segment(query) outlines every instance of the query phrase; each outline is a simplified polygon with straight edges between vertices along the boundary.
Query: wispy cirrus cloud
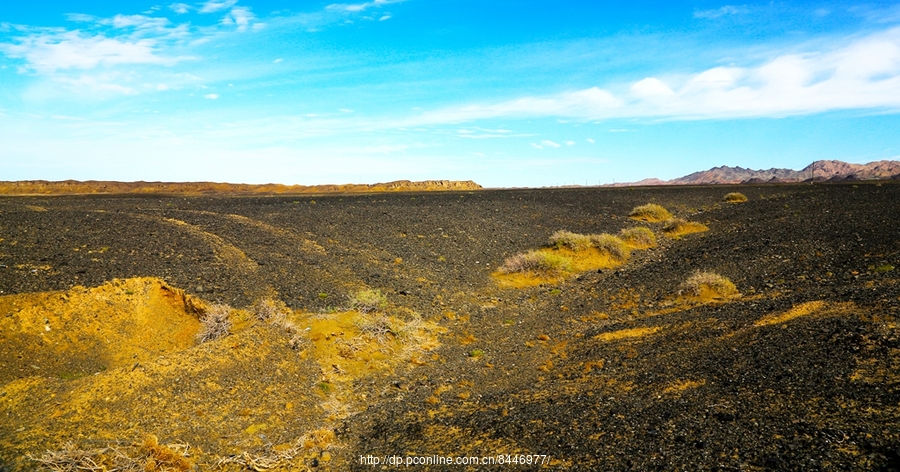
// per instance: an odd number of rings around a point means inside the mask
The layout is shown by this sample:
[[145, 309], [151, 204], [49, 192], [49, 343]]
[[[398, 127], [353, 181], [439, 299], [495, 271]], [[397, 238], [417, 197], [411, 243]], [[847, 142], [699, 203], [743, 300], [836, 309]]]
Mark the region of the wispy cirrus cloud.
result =
[[199, 13], [212, 13], [227, 9], [233, 6], [238, 3], [238, 0], [208, 0], [198, 9]]
[[188, 13], [191, 9], [190, 5], [183, 3], [174, 3], [168, 6], [173, 11], [178, 14], [184, 14]]
[[77, 31], [41, 32], [19, 37], [17, 44], [0, 44], [0, 49], [10, 57], [25, 59], [26, 68], [43, 74], [53, 73], [60, 70], [75, 69], [91, 69], [101, 66], [131, 65], [138, 64], [172, 65], [189, 57], [172, 57], [161, 54], [158, 48], [159, 41], [152, 39], [139, 39], [135, 40], [110, 37], [103, 34], [91, 34]]
[[370, 2], [351, 4], [331, 4], [326, 7], [327, 10], [332, 10], [348, 12], [360, 12], [370, 8], [382, 7], [382, 6], [396, 3], [400, 3], [406, 0], [374, 0]]
[[237, 31], [241, 32], [246, 31], [252, 21], [256, 18], [249, 8], [243, 7], [235, 7], [222, 19], [221, 24], [226, 25], [237, 25]]

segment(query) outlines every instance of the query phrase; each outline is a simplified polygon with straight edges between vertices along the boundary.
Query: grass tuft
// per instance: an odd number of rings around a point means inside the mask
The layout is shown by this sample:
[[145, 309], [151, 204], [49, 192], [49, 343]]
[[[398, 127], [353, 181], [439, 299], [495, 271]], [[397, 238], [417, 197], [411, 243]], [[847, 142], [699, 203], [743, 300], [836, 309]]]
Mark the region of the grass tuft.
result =
[[529, 252], [512, 256], [506, 260], [499, 270], [502, 273], [530, 273], [550, 275], [555, 275], [570, 271], [572, 263], [570, 259], [566, 257], [554, 254], [550, 254], [539, 251], [529, 251]]
[[685, 235], [695, 233], [708, 231], [708, 227], [700, 223], [694, 222], [690, 222], [680, 218], [672, 218], [666, 222], [662, 230], [665, 235], [671, 238], [677, 239]]
[[387, 301], [386, 296], [382, 294], [380, 290], [374, 289], [365, 289], [357, 292], [350, 297], [350, 306], [352, 309], [364, 314], [371, 313], [384, 309], [387, 305]]
[[670, 212], [660, 205], [656, 204], [646, 204], [633, 208], [629, 216], [634, 219], [649, 222], [661, 222], [672, 218], [673, 216]]
[[229, 335], [232, 324], [228, 316], [232, 310], [227, 304], [216, 304], [209, 307], [206, 312], [200, 320], [201, 328], [197, 335], [197, 339], [202, 343], [220, 338]]
[[720, 298], [734, 298], [740, 296], [740, 294], [735, 286], [730, 280], [725, 277], [713, 272], [708, 272], [696, 271], [681, 285], [685, 292], [698, 297], [704, 295], [704, 289], [714, 291]]
[[615, 260], [622, 261], [627, 260], [630, 254], [630, 250], [623, 240], [616, 236], [606, 233], [603, 234], [593, 235], [589, 236], [593, 246], [599, 250], [606, 253]]
[[748, 198], [744, 194], [736, 192], [732, 192], [724, 195], [724, 201], [730, 203], [740, 203], [748, 201]]
[[578, 251], [590, 248], [592, 245], [591, 237], [585, 235], [579, 234], [564, 230], [559, 230], [552, 234], [549, 239], [549, 244], [557, 248], [558, 249], [567, 248], [577, 252]]
[[624, 242], [633, 247], [640, 249], [646, 249], [656, 247], [657, 243], [656, 237], [652, 230], [646, 227], [636, 227], [626, 228], [620, 231], [619, 236]]

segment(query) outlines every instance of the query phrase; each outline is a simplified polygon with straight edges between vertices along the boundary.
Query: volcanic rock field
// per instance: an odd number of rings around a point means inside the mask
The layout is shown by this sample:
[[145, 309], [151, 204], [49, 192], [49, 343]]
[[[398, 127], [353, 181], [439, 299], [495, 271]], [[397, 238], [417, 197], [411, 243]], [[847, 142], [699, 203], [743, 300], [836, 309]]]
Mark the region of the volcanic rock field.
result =
[[[412, 465], [417, 470], [900, 470], [900, 221], [900, 184], [856, 182], [843, 184], [497, 190], [270, 196], [197, 196], [117, 195], [0, 197], [0, 470], [383, 470], [387, 458], [470, 457], [518, 460], [519, 464]], [[616, 234], [630, 227], [649, 227], [658, 242], [614, 260], [598, 249], [550, 247], [548, 240], [561, 229], [581, 235]], [[572, 260], [571, 268], [551, 274], [512, 273], [502, 268], [511, 257], [535, 250]], [[665, 230], [671, 222], [642, 221], [629, 217], [635, 207], [651, 203], [707, 230], [681, 234]], [[688, 281], [697, 274], [713, 273], [733, 283], [736, 293], [717, 294], [713, 286], [691, 287]], [[742, 192], [747, 202], [725, 202], [727, 192]], [[219, 312], [221, 333], [207, 331]]]

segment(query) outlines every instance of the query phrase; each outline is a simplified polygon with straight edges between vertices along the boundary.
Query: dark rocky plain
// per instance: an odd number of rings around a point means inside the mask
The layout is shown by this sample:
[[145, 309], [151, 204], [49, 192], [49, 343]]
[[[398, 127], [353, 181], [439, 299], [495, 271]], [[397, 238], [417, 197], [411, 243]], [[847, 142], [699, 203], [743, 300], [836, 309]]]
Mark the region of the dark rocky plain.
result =
[[[538, 454], [550, 457], [543, 465], [412, 467], [421, 470], [900, 470], [900, 269], [900, 183], [555, 189], [266, 197], [72, 196], [0, 198], [0, 296], [97, 286], [113, 279], [154, 276], [205, 301], [245, 307], [264, 296], [276, 297], [295, 310], [325, 314], [346, 304], [348, 294], [362, 286], [382, 290], [392, 305], [416, 312], [445, 328], [438, 348], [421, 361], [357, 380], [355, 387], [367, 400], [331, 424], [338, 447], [279, 466], [287, 470], [379, 470], [384, 467], [360, 464], [360, 456], [482, 456]], [[215, 458], [244, 451], [263, 454], [275, 439], [322, 426], [308, 413], [292, 415], [259, 442], [237, 440], [268, 397], [266, 382], [281, 383], [281, 397], [308, 397], [315, 384], [310, 368], [285, 381], [248, 360], [244, 367], [257, 388], [232, 392], [252, 412], [216, 426], [176, 401], [192, 374], [164, 380], [154, 395], [170, 396], [165, 411], [144, 408], [142, 392], [122, 391], [136, 399], [109, 407], [118, 421], [93, 421], [90, 413], [50, 420], [52, 403], [35, 390], [18, 403], [2, 403], [10, 382], [0, 392], [0, 470], [30, 470], [39, 466], [29, 458], [71, 442], [84, 449], [114, 438], [127, 442], [140, 432], [199, 447], [191, 458], [197, 471], [215, 468]], [[609, 234], [639, 224], [627, 217], [631, 208], [658, 202], [680, 217], [707, 224], [709, 231], [674, 240], [660, 237], [660, 247], [636, 253], [618, 269], [581, 273], [561, 283], [515, 289], [498, 287], [490, 274], [511, 255], [543, 246], [554, 230]], [[680, 285], [696, 270], [714, 271], [732, 280], [743, 296], [732, 301], [708, 304], [679, 302]], [[55, 379], [40, 388], [59, 396], [98, 375], [69, 380]], [[729, 191], [743, 192], [750, 201], [727, 205], [721, 198]], [[780, 322], [759, 323], [794, 310], [803, 314]], [[6, 383], [41, 374], [21, 369]], [[283, 362], [276, 349], [264, 362]], [[648, 333], [638, 336], [603, 336], [609, 333]]]

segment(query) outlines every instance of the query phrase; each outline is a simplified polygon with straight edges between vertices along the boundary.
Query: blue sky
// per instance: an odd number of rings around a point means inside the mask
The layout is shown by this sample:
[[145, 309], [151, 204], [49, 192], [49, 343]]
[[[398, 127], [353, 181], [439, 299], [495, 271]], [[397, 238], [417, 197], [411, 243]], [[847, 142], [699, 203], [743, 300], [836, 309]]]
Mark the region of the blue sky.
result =
[[203, 181], [303, 184], [470, 178], [486, 186], [545, 186], [621, 182], [653, 177], [667, 179], [719, 165], [801, 168], [817, 158], [863, 162], [900, 157], [900, 3], [790, 2], [747, 3], [440, 0], [376, 0], [359, 3], [271, 0], [214, 0], [167, 3], [89, 0], [83, 1], [4, 2], [0, 7], [0, 180], [38, 179]]

